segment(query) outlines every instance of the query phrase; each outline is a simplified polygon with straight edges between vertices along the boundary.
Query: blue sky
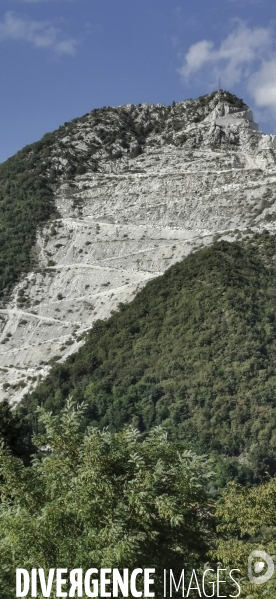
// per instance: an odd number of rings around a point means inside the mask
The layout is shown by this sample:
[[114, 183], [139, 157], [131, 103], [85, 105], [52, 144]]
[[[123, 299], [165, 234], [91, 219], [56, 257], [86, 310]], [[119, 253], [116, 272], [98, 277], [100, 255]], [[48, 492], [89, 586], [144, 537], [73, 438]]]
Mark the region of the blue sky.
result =
[[253, 109], [262, 130], [271, 133], [276, 132], [276, 21], [275, 0], [31, 0], [1, 0], [0, 17], [0, 75], [1, 79], [0, 110], [0, 163], [18, 150], [74, 117], [81, 116], [96, 107], [142, 102], [165, 103], [196, 97], [217, 89], [220, 76], [222, 86], [245, 100]]

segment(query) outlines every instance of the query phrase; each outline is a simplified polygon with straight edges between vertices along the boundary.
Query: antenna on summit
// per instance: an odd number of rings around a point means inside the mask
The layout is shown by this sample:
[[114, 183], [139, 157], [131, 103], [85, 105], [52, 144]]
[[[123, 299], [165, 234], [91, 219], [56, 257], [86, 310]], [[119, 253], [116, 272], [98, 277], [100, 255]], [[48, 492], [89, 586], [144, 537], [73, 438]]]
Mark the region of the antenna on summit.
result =
[[223, 91], [221, 89], [221, 79], [219, 76], [219, 91]]

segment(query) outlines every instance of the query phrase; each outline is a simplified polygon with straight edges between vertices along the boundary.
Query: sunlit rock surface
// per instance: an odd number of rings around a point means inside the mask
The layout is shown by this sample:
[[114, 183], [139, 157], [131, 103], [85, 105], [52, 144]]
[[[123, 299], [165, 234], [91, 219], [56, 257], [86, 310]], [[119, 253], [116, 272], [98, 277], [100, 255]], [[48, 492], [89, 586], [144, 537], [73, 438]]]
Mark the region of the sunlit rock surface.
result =
[[[37, 270], [27, 275], [14, 289], [9, 301], [0, 308], [0, 399], [7, 397], [15, 403], [44, 376], [55, 361], [63, 361], [83, 343], [82, 334], [90, 328], [97, 319], [107, 318], [120, 302], [129, 302], [145, 284], [194, 250], [220, 238], [232, 241], [265, 228], [275, 232], [276, 212], [276, 136], [261, 133], [253, 119], [253, 114], [243, 102], [225, 92], [218, 92], [202, 99], [177, 103], [171, 107], [147, 104], [104, 109], [104, 131], [110, 145], [102, 141], [103, 118], [94, 120], [93, 112], [74, 122], [69, 134], [51, 149], [52, 164], [60, 171], [60, 182], [55, 191], [56, 204], [60, 217], [37, 232], [37, 242], [34, 251], [37, 257]], [[75, 154], [85, 173], [64, 177], [68, 152]], [[140, 128], [144, 138], [139, 142]]]

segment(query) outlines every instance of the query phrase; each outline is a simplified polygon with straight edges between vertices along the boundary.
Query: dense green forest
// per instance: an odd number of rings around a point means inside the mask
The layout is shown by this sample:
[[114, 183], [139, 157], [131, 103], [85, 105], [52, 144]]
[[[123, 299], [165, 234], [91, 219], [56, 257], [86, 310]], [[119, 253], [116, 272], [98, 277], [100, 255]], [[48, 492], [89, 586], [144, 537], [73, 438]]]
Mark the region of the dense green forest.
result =
[[129, 305], [123, 305], [106, 322], [98, 321], [88, 335], [82, 348], [64, 363], [55, 365], [49, 375], [37, 388], [33, 394], [26, 396], [21, 407], [21, 415], [36, 429], [36, 406], [42, 405], [58, 414], [70, 392], [76, 401], [87, 402], [86, 421], [101, 428], [106, 426], [118, 431], [126, 424], [132, 424], [144, 434], [154, 426], [162, 424], [173, 438], [187, 442], [198, 452], [218, 455], [216, 467], [222, 482], [232, 477], [243, 482], [257, 480], [267, 472], [275, 472], [276, 377], [276, 327], [275, 308], [276, 288], [275, 237], [264, 232], [240, 243], [220, 242], [196, 252], [172, 267], [162, 276], [150, 282]]

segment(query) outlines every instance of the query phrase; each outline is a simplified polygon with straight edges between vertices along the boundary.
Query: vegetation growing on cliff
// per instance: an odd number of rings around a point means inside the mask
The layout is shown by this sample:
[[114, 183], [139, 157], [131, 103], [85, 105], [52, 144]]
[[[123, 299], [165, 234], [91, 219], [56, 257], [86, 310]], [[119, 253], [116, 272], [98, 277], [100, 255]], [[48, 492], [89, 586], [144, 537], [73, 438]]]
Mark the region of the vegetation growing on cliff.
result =
[[52, 142], [52, 136], [45, 136], [44, 141], [28, 146], [0, 166], [0, 296], [0, 300], [4, 295], [23, 273], [28, 272], [35, 262], [35, 256], [32, 250], [35, 244], [38, 226], [55, 214], [55, 208], [49, 179], [47, 175], [47, 166], [49, 166], [49, 146]]
[[58, 183], [65, 180], [72, 180], [79, 175], [100, 169], [103, 173], [109, 161], [119, 160], [124, 157], [131, 160], [142, 153], [151, 135], [150, 144], [159, 146], [161, 137], [163, 143], [182, 145], [186, 142], [186, 136], [176, 138], [174, 134], [180, 121], [182, 126], [202, 121], [222, 98], [229, 103], [239, 108], [246, 108], [242, 101], [227, 92], [216, 92], [197, 99], [178, 103], [171, 106], [145, 104], [136, 106], [132, 105], [97, 109], [80, 118], [65, 124], [56, 131], [45, 135], [40, 141], [27, 146], [0, 166], [0, 300], [5, 295], [20, 276], [33, 268], [36, 262], [35, 247], [37, 228], [53, 216], [57, 216], [53, 193]]

